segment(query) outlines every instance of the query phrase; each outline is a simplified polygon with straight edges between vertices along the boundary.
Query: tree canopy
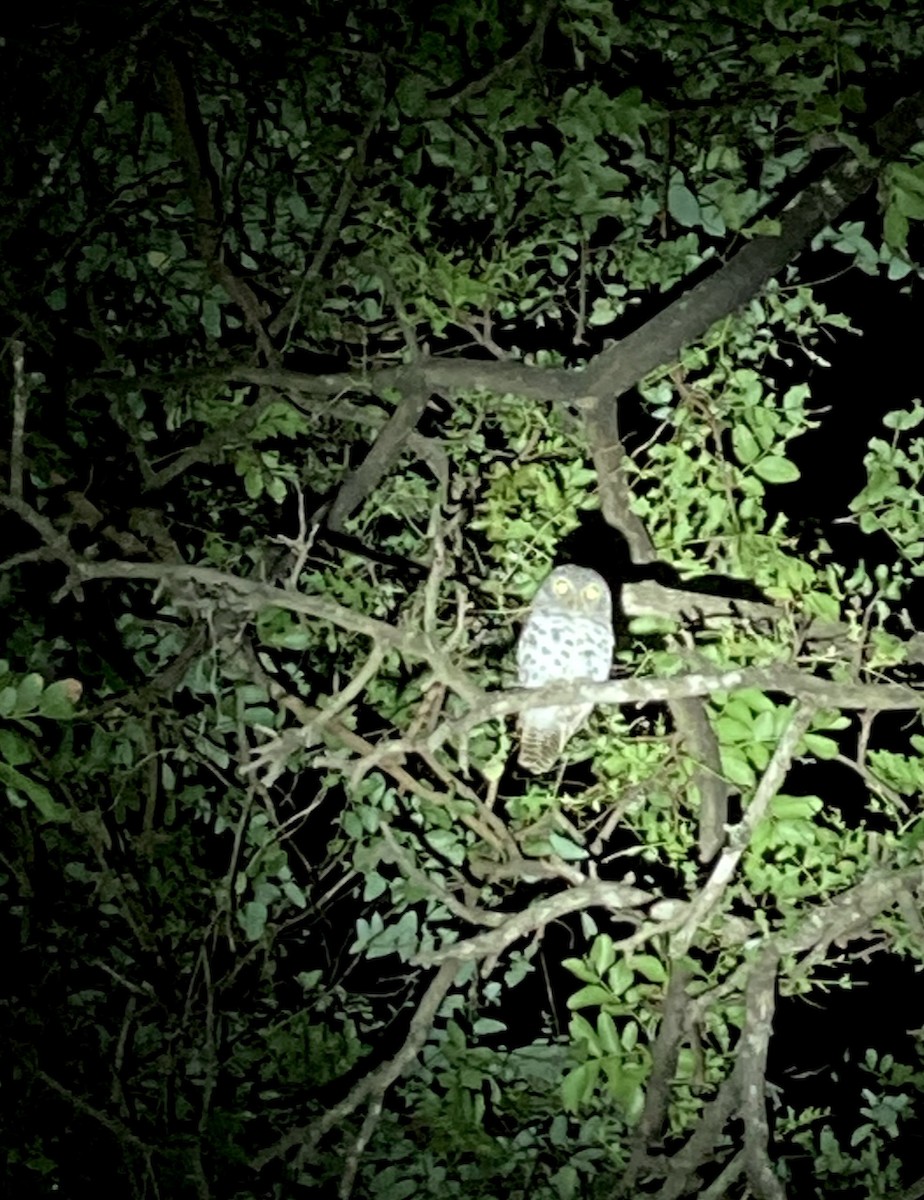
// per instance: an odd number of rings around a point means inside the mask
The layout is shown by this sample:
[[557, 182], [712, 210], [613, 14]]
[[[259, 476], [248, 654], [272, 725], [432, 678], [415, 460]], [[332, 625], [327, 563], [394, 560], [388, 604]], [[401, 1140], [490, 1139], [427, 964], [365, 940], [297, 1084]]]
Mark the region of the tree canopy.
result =
[[[924, 405], [889, 381], [879, 396], [812, 397], [852, 328], [816, 269], [822, 259], [852, 286], [872, 276], [921, 304], [924, 188], [924, 5], [784, 0], [617, 4], [613, 0], [265, 5], [168, 0], [146, 6], [78, 4], [15, 17], [4, 43], [0, 300], [4, 363], [0, 564], [0, 776], [5, 792], [0, 878], [10, 968], [0, 989], [9, 1087], [2, 1131], [9, 1195], [165, 1197], [576, 1198], [924, 1195], [911, 1161], [922, 1118], [921, 1033], [879, 1011], [864, 1029], [843, 998], [881, 978], [911, 996], [924, 957], [920, 595], [924, 564]], [[619, 606], [613, 678], [531, 692], [516, 687], [515, 639], [528, 604], [553, 566], [574, 561], [602, 573]], [[556, 771], [529, 777], [516, 765], [516, 714], [562, 701], [596, 706]], [[793, 500], [811, 470], [799, 441], [818, 431], [856, 487], [838, 538]], [[818, 1011], [849, 1014], [844, 1086], [802, 1087], [798, 1029]]]

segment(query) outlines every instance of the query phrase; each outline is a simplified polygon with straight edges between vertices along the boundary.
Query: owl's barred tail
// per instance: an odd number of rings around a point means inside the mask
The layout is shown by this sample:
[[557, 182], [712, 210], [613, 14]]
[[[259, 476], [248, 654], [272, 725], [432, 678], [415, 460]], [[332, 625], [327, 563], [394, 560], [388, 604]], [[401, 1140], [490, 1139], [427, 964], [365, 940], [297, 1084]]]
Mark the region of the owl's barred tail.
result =
[[522, 733], [517, 760], [520, 767], [534, 774], [542, 774], [554, 769], [563, 748], [561, 736], [556, 730], [537, 731], [533, 730]]

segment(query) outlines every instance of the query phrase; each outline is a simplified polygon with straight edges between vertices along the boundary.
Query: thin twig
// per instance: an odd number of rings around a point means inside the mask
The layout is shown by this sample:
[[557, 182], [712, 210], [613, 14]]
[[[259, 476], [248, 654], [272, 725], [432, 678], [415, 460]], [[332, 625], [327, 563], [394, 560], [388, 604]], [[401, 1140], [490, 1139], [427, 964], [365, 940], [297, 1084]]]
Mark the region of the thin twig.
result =
[[10, 461], [10, 495], [17, 500], [22, 498], [24, 455], [24, 436], [28, 391], [25, 378], [24, 363], [24, 343], [18, 339], [13, 339], [11, 343], [13, 374], [12, 398], [13, 402], [13, 420]]

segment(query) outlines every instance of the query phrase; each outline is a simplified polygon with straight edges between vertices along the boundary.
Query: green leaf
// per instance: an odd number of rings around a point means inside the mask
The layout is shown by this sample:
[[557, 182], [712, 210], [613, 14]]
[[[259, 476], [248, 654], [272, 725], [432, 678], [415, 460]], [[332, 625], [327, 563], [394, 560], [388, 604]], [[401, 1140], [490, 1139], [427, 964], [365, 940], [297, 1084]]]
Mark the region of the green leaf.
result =
[[30, 673], [21, 680], [17, 688], [15, 710], [19, 716], [36, 710], [44, 687], [44, 681], [41, 675], [37, 673]]
[[780, 236], [782, 231], [782, 222], [777, 218], [764, 217], [757, 220], [745, 227], [742, 231], [746, 236], [751, 237], [763, 236], [776, 238]]
[[596, 1029], [581, 1014], [574, 1014], [569, 1021], [569, 1036], [572, 1042], [576, 1045], [583, 1043], [591, 1054], [599, 1056], [603, 1053], [597, 1037]]
[[593, 1095], [600, 1072], [600, 1063], [596, 1060], [591, 1060], [569, 1072], [564, 1078], [561, 1086], [563, 1107], [569, 1112], [576, 1113]]
[[652, 955], [642, 954], [631, 954], [630, 965], [633, 970], [641, 975], [650, 982], [660, 984], [666, 983], [668, 978], [666, 970], [662, 962]]
[[912, 220], [919, 220], [924, 219], [924, 196], [901, 190], [897, 190], [893, 198], [893, 202], [904, 216]]
[[679, 224], [688, 227], [702, 226], [702, 217], [699, 203], [695, 195], [682, 183], [676, 182], [671, 184], [668, 193], [668, 212]]
[[304, 891], [290, 880], [283, 882], [281, 886], [283, 892], [290, 901], [297, 907], [303, 909], [307, 907], [307, 900]]
[[799, 797], [779, 794], [771, 800], [770, 810], [774, 817], [780, 820], [787, 820], [791, 821], [809, 819], [822, 809], [822, 801], [817, 797]]
[[485, 1035], [489, 1036], [498, 1033], [506, 1032], [508, 1027], [504, 1022], [494, 1019], [486, 1017], [482, 1017], [475, 1021], [472, 1027], [472, 1031], [476, 1036]]
[[216, 339], [220, 338], [222, 332], [221, 307], [217, 300], [207, 297], [202, 300], [202, 310], [201, 317], [202, 323], [208, 335]]
[[552, 851], [565, 861], [578, 861], [589, 857], [587, 850], [559, 834], [553, 832], [549, 834], [548, 841]]
[[583, 982], [593, 984], [600, 984], [601, 981], [598, 975], [590, 968], [586, 964], [583, 959], [573, 958], [567, 958], [562, 961], [562, 966], [573, 974]]
[[596, 1024], [597, 1037], [605, 1055], [614, 1055], [619, 1053], [621, 1048], [620, 1038], [614, 1021], [611, 1015], [605, 1011], [601, 1011], [598, 1016]]
[[42, 716], [62, 720], [71, 719], [75, 712], [75, 701], [80, 697], [82, 690], [80, 683], [74, 679], [63, 679], [51, 683], [42, 693], [39, 703], [39, 712]]
[[33, 752], [30, 746], [17, 731], [0, 727], [0, 756], [14, 768], [32, 762]]
[[889, 259], [887, 276], [890, 281], [895, 281], [903, 279], [914, 270], [912, 264], [899, 256], [894, 255]]
[[899, 187], [908, 192], [924, 197], [924, 176], [921, 172], [920, 166], [914, 169], [901, 162], [894, 162], [889, 165], [888, 174], [892, 181]]
[[365, 882], [363, 890], [363, 899], [366, 901], [375, 900], [385, 891], [388, 885], [386, 879], [377, 872], [371, 872], [365, 876]]
[[8, 788], [24, 795], [33, 802], [42, 820], [50, 822], [63, 822], [71, 820], [69, 810], [54, 799], [48, 788], [19, 772], [5, 762], [0, 762], [0, 781]]
[[899, 410], [891, 411], [883, 417], [883, 424], [887, 427], [897, 431], [906, 431], [917, 427], [924, 419], [924, 407], [919, 400], [914, 400], [911, 411]]
[[460, 838], [457, 828], [453, 826], [450, 828], [429, 830], [424, 836], [425, 841], [436, 851], [444, 856], [455, 866], [461, 866], [465, 860], [465, 848]]
[[561, 1167], [549, 1177], [550, 1184], [554, 1191], [557, 1200], [575, 1200], [581, 1194], [580, 1183], [580, 1176], [574, 1165], [568, 1163]]
[[607, 974], [607, 984], [614, 996], [620, 996], [635, 982], [633, 970], [625, 959], [621, 957]]
[[262, 470], [258, 467], [252, 466], [245, 472], [244, 479], [245, 490], [248, 497], [253, 500], [259, 499], [263, 492], [264, 486], [264, 478]]
[[632, 1063], [614, 1062], [607, 1065], [606, 1071], [608, 1090], [623, 1110], [629, 1122], [632, 1123], [637, 1120], [644, 1106], [644, 1094], [641, 1084], [647, 1073], [640, 1065]]
[[249, 901], [238, 914], [238, 919], [248, 939], [255, 942], [260, 939], [265, 931], [268, 915], [267, 907], [264, 903], [256, 901]]
[[854, 1147], [870, 1139], [874, 1131], [873, 1125], [866, 1123], [856, 1127], [850, 1139], [850, 1145]]
[[909, 221], [897, 203], [890, 203], [886, 210], [884, 221], [884, 237], [888, 245], [897, 251], [903, 252], [907, 251], [907, 243], [909, 227]]
[[768, 482], [778, 484], [794, 482], [800, 478], [800, 473], [796, 465], [786, 458], [778, 455], [768, 455], [757, 462], [754, 466], [755, 473]]
[[812, 733], [808, 733], [803, 736], [802, 742], [806, 749], [811, 753], [822, 759], [835, 759], [840, 754], [840, 749], [836, 741], [823, 735]]
[[613, 997], [611, 992], [599, 985], [589, 985], [580, 989], [569, 997], [567, 1003], [569, 1008], [573, 1010], [593, 1005], [600, 1005], [610, 1002]]
[[616, 951], [612, 937], [605, 933], [599, 935], [595, 938], [589, 954], [589, 959], [595, 971], [598, 979], [602, 978], [614, 964], [616, 960]]
[[756, 784], [756, 779], [753, 769], [747, 759], [741, 751], [733, 747], [721, 747], [720, 751], [723, 773], [728, 781], [746, 789], [752, 788]]
[[591, 311], [588, 317], [588, 324], [593, 327], [611, 324], [619, 318], [620, 313], [608, 298], [598, 297], [594, 299]]
[[733, 448], [738, 459], [742, 464], [747, 465], [753, 462], [759, 457], [761, 449], [754, 435], [746, 425], [738, 424], [732, 430], [732, 440]]

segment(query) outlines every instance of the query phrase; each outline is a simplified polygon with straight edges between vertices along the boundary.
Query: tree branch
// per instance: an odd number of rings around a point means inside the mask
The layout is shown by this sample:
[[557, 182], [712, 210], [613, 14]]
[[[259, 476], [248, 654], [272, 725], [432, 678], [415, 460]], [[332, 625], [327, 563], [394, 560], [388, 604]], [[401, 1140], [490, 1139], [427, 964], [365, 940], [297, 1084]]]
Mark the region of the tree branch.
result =
[[331, 506], [327, 519], [327, 526], [336, 532], [342, 532], [345, 521], [363, 502], [397, 461], [407, 444], [409, 436], [416, 428], [428, 405], [431, 393], [423, 384], [421, 376], [415, 373], [409, 378], [407, 386], [399, 402], [381, 430], [362, 462], [343, 482]]
[[756, 1200], [786, 1200], [786, 1193], [781, 1181], [773, 1170], [769, 1155], [770, 1135], [766, 1109], [766, 1064], [775, 1007], [775, 990], [779, 954], [772, 944], [759, 954], [750, 971], [745, 996], [745, 1018], [739, 1043], [736, 1071], [739, 1079], [740, 1111], [744, 1126], [744, 1156], [747, 1178]]

